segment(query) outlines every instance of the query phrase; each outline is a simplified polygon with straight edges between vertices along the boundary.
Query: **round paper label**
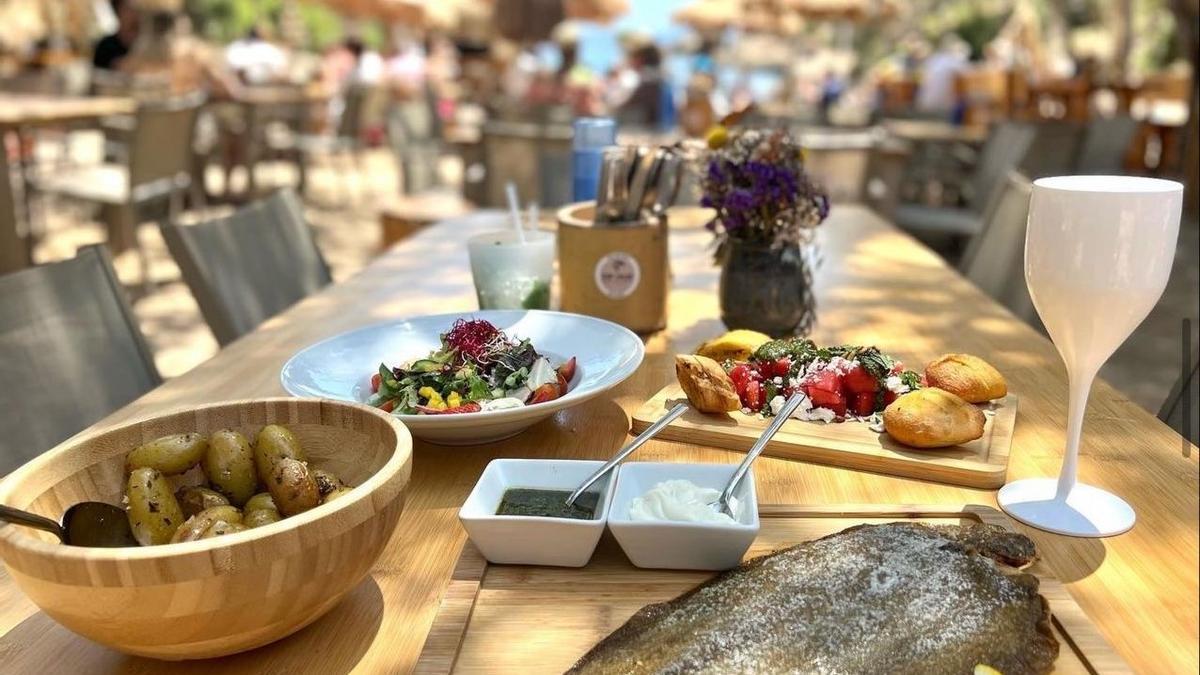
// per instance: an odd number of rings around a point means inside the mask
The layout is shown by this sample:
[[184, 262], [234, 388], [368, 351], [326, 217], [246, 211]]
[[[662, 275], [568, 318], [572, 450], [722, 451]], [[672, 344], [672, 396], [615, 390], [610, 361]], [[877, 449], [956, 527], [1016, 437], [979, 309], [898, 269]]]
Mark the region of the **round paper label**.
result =
[[597, 262], [594, 273], [595, 283], [602, 294], [611, 299], [623, 299], [629, 297], [637, 288], [640, 282], [640, 267], [636, 259], [628, 253], [621, 251], [615, 251], [604, 256]]

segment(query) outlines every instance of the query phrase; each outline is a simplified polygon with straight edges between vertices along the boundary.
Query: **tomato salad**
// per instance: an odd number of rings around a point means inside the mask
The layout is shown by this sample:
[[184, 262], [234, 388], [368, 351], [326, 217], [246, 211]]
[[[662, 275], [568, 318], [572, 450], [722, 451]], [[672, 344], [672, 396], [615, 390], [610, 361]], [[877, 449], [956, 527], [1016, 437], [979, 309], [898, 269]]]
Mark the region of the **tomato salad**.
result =
[[370, 405], [397, 414], [439, 415], [508, 409], [555, 400], [566, 393], [575, 374], [577, 360], [573, 357], [556, 367], [552, 366], [548, 358], [538, 353], [529, 340], [510, 338], [488, 321], [459, 319], [441, 337], [441, 346], [425, 357], [404, 366], [391, 368], [382, 363], [371, 379]]

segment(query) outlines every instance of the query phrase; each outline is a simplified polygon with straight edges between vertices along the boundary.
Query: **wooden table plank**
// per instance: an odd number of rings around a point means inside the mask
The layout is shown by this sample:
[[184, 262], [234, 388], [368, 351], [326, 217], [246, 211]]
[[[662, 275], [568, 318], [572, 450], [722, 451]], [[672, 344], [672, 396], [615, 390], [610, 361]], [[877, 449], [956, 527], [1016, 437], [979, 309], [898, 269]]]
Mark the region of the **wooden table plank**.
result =
[[[671, 249], [676, 288], [671, 295], [669, 329], [648, 339], [645, 365], [610, 396], [559, 414], [516, 438], [479, 448], [442, 448], [418, 442], [406, 509], [393, 540], [368, 580], [332, 613], [295, 636], [253, 652], [213, 662], [164, 664], [118, 655], [70, 634], [24, 600], [7, 577], [0, 579], [0, 655], [15, 672], [209, 672], [406, 672], [412, 670], [465, 538], [455, 514], [484, 466], [493, 457], [542, 457], [607, 458], [625, 439], [630, 413], [673, 377], [671, 355], [721, 331], [707, 233], [697, 226], [701, 219], [673, 217]], [[1055, 573], [1125, 659], [1141, 671], [1195, 672], [1198, 661], [1198, 453], [1158, 420], [1101, 381], [1093, 393], [1080, 461], [1080, 479], [1116, 492], [1133, 503], [1140, 521], [1130, 533], [1106, 540], [1079, 540], [1029, 530]], [[1021, 401], [1012, 449], [1010, 479], [1056, 474], [1065, 435], [1066, 373], [1052, 345], [975, 289], [929, 251], [862, 208], [838, 205], [822, 231], [825, 262], [818, 275], [819, 323], [814, 337], [820, 341], [874, 342], [914, 365], [947, 351], [975, 352], [996, 363]], [[212, 360], [157, 389], [104, 421], [103, 425], [200, 402], [279, 394], [278, 368], [297, 348], [352, 327], [417, 314], [475, 308], [463, 239], [486, 218], [428, 228], [347, 281], [306, 300], [225, 349]], [[756, 466], [756, 483], [763, 503], [994, 504], [994, 493], [764, 457]], [[650, 442], [634, 459], [736, 463], [741, 454], [674, 443]]]

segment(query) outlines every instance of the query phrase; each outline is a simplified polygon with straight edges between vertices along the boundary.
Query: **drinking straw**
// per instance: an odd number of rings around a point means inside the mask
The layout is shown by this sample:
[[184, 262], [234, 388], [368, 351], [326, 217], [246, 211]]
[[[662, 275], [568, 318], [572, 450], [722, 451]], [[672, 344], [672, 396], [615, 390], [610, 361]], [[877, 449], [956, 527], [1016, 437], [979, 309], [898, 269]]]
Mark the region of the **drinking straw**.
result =
[[536, 230], [538, 229], [540, 217], [539, 207], [538, 202], [534, 201], [529, 204], [529, 226], [531, 230]]
[[517, 232], [519, 243], [524, 244], [526, 240], [521, 218], [518, 198], [516, 188], [514, 183], [510, 181], [506, 185], [506, 194], [513, 224]]

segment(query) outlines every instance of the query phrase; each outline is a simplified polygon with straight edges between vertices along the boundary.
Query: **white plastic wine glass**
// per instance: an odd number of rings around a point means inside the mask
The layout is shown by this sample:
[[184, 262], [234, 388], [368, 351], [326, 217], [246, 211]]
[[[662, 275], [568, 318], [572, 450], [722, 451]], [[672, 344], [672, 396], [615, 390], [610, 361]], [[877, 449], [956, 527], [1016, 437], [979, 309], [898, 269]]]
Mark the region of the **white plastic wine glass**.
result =
[[998, 503], [1009, 515], [1026, 524], [1056, 533], [1084, 537], [1104, 537], [1128, 531], [1136, 521], [1133, 508], [1119, 497], [1099, 488], [1076, 482], [1078, 455], [1087, 397], [1098, 370], [1154, 307], [1165, 288], [1175, 254], [1182, 203], [1182, 184], [1166, 180], [1120, 176], [1065, 176], [1035, 180], [1030, 203], [1025, 255], [1025, 277], [1036, 310], [1067, 367], [1069, 386], [1066, 447], [1060, 477], [1019, 480], [1005, 485], [997, 495]]

